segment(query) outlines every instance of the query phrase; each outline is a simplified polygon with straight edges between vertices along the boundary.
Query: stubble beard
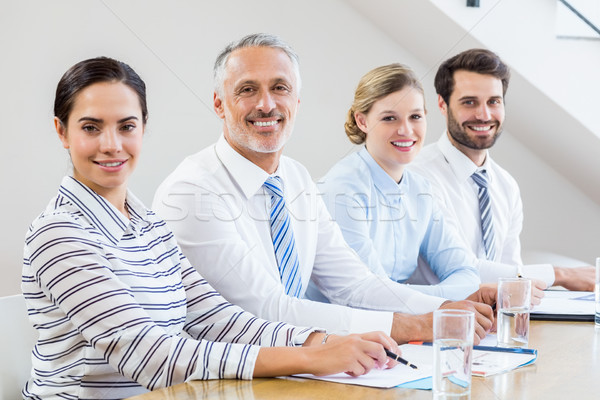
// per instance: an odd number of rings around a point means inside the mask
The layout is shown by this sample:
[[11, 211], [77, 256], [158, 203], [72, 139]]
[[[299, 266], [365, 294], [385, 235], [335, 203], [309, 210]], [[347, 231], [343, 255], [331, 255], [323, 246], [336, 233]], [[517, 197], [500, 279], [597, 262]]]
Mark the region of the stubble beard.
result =
[[[450, 108], [448, 108], [447, 128], [448, 132], [454, 141], [470, 149], [479, 150], [489, 149], [493, 146], [502, 132], [502, 125], [496, 121], [496, 131], [492, 137], [476, 141], [467, 134], [465, 127], [460, 125], [454, 117]], [[483, 123], [490, 123], [485, 121], [476, 121]]]
[[[280, 132], [272, 132], [262, 134], [258, 132], [250, 132], [243, 127], [228, 124], [227, 128], [230, 138], [234, 141], [241, 147], [245, 148], [253, 152], [260, 153], [274, 153], [280, 151], [288, 141], [291, 136], [292, 127], [286, 125]], [[254, 116], [251, 118], [267, 118], [271, 116], [270, 114], [264, 114], [266, 115]], [[287, 120], [281, 116], [281, 123], [287, 122]]]

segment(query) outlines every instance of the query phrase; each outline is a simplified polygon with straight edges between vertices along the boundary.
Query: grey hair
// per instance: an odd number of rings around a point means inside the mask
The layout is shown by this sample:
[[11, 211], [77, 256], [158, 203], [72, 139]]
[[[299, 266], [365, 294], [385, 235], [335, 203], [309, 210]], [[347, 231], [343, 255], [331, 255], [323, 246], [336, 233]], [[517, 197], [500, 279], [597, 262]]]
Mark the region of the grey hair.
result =
[[229, 43], [218, 56], [215, 62], [213, 71], [214, 75], [214, 89], [218, 96], [223, 97], [225, 69], [228, 60], [232, 52], [238, 49], [254, 47], [266, 47], [278, 49], [284, 51], [291, 61], [293, 65], [297, 81], [297, 90], [299, 93], [301, 86], [301, 81], [299, 67], [299, 57], [292, 48], [279, 37], [271, 34], [261, 33], [254, 33], [246, 36], [239, 40]]

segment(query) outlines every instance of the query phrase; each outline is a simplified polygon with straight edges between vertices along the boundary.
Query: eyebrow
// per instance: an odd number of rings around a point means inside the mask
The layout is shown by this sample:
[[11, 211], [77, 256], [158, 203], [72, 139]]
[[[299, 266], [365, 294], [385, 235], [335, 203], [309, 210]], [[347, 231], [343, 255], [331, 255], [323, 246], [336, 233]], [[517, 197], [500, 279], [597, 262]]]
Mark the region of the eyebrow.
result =
[[[84, 116], [77, 121], [80, 122], [87, 121], [99, 123], [105, 122], [101, 119], [96, 118]], [[122, 123], [129, 120], [137, 120], [139, 119], [135, 116], [130, 116], [121, 119], [116, 122], [118, 123]]]
[[282, 77], [279, 77], [273, 80], [273, 84], [281, 83], [285, 83], [291, 85], [292, 83], [291, 81], [286, 78]]
[[[236, 83], [235, 82], [234, 89], [240, 88], [240, 87], [248, 84], [251, 85], [256, 85], [254, 86], [260, 85], [260, 81], [259, 80], [249, 79], [245, 79], [247, 80], [240, 81]], [[291, 81], [284, 77], [275, 77], [269, 81], [269, 85], [277, 84], [278, 83], [285, 83], [291, 85]]]
[[251, 84], [254, 85], [258, 83], [254, 80], [250, 79], [245, 79], [247, 80], [240, 81], [235, 83], [234, 87], [236, 87], [236, 88], [247, 84]]
[[[464, 96], [458, 99], [459, 101], [468, 100], [475, 100], [480, 99], [476, 96]], [[501, 99], [504, 97], [502, 96], [491, 96], [487, 99]]]
[[[393, 110], [381, 110], [383, 111], [379, 112], [379, 115], [388, 114], [397, 114], [397, 112]], [[416, 108], [408, 111], [411, 113], [416, 112], [420, 112], [424, 111], [424, 108]]]

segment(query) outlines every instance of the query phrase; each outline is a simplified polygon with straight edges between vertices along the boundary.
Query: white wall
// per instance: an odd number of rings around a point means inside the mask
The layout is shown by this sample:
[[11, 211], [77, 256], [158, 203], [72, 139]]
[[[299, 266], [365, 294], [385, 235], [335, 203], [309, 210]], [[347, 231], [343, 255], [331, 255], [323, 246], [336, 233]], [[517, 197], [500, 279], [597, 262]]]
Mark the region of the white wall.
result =
[[[205, 2], [194, 1], [90, 0], [24, 0], [3, 2], [0, 14], [0, 114], [2, 123], [0, 169], [4, 192], [0, 199], [0, 207], [3, 211], [0, 233], [0, 296], [19, 293], [23, 239], [27, 227], [55, 193], [61, 178], [69, 169], [68, 157], [55, 136], [52, 123], [52, 104], [56, 84], [65, 70], [77, 61], [100, 55], [112, 56], [130, 64], [147, 82], [150, 119], [145, 140], [144, 156], [129, 186], [149, 205], [155, 188], [183, 157], [214, 142], [220, 133], [220, 123], [212, 110], [212, 64], [219, 50], [230, 41], [252, 32], [268, 32], [280, 35], [293, 46], [300, 55], [303, 84], [300, 109], [294, 135], [285, 152], [304, 163], [316, 179], [322, 176], [335, 162], [353, 149], [343, 133], [343, 123], [357, 80], [372, 67], [392, 62], [402, 62], [413, 67], [424, 82], [429, 110], [429, 140], [439, 137], [444, 125], [436, 109], [432, 85], [433, 64], [422, 62], [342, 0], [307, 0], [300, 2], [272, 0]], [[544, 177], [547, 186], [574, 198], [581, 209], [593, 209], [579, 193], [551, 173]], [[527, 153], [520, 142], [503, 140], [510, 154]], [[525, 159], [519, 161], [543, 174], [548, 168], [542, 161]], [[399, 19], [428, 19], [425, 15], [398, 15]], [[544, 227], [540, 227], [540, 238], [549, 236]], [[566, 254], [581, 253], [575, 245]], [[586, 248], [585, 257], [590, 258], [593, 252]], [[579, 223], [575, 221], [567, 221], [572, 227]]]
[[[600, 69], [600, 41], [556, 40], [554, 27], [556, 0], [482, 0], [480, 9], [467, 7], [465, 0], [369, 0], [345, 0], [429, 67], [434, 73], [441, 61], [463, 50], [474, 47], [488, 48], [496, 52], [510, 65], [512, 74], [507, 96], [506, 132], [491, 151], [493, 157], [512, 173], [520, 185], [523, 196], [525, 219], [521, 239], [524, 252], [538, 251], [557, 252], [591, 263], [600, 253], [600, 127], [597, 116], [600, 105], [596, 93], [600, 92], [600, 81], [597, 73]], [[430, 130], [430, 137], [438, 135]]]
[[560, 253], [592, 263], [600, 253], [600, 127], [598, 120], [600, 105], [597, 95], [600, 91], [600, 40], [579, 40], [557, 39], [556, 21], [558, 0], [481, 0], [481, 8], [467, 8], [463, 0], [430, 0], [486, 47], [498, 52], [512, 68], [511, 84], [507, 94], [507, 127], [511, 133], [499, 141], [493, 152], [497, 160], [514, 175], [521, 187], [525, 217], [522, 244], [524, 250], [542, 250]]
[[556, 19], [558, 0], [482, 0], [480, 8], [465, 7], [465, 0], [430, 0], [459, 24], [469, 30], [469, 34], [481, 41], [486, 47], [494, 49], [502, 54], [503, 59], [535, 86], [552, 98], [596, 134], [600, 138], [600, 125], [597, 119], [599, 101], [591, 97], [600, 91], [600, 80], [597, 73], [600, 66], [600, 41], [557, 39]]
[[521, 242], [523, 253], [538, 251], [557, 254], [584, 261], [593, 266], [596, 258], [600, 256], [600, 206], [583, 193], [560, 173], [560, 165], [548, 165], [534, 152], [519, 141], [518, 136], [506, 130], [491, 152], [495, 160], [512, 174], [519, 184], [524, 208], [524, 221]]
[[2, 51], [0, 67], [0, 111], [2, 117], [0, 172], [5, 194], [0, 199], [0, 209], [4, 210], [0, 232], [0, 266], [3, 278], [0, 282], [0, 295], [19, 293], [23, 238], [28, 225], [55, 194], [61, 177], [69, 171], [69, 161], [53, 130], [52, 113], [54, 91], [60, 76], [75, 62], [98, 55], [107, 55], [129, 63], [147, 83], [150, 115], [143, 157], [130, 185], [139, 197], [149, 205], [156, 187], [183, 157], [214, 142], [220, 133], [221, 126], [212, 109], [212, 65], [218, 52], [230, 41], [252, 32], [268, 32], [278, 34], [291, 44], [300, 55], [303, 84], [300, 109], [294, 135], [285, 152], [304, 163], [315, 177], [321, 176], [339, 159], [354, 148], [342, 133], [345, 114], [360, 76], [377, 65], [401, 61], [420, 71], [425, 68], [389, 38], [342, 2], [313, 0], [288, 3], [276, 0], [204, 2], [193, 1], [29, 0], [5, 2], [0, 13], [0, 47]]

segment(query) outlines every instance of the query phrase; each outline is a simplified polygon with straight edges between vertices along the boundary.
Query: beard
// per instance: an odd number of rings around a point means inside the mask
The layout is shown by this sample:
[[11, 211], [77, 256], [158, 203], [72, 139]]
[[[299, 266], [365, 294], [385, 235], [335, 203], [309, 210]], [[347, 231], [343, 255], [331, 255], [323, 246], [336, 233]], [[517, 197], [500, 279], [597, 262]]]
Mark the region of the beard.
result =
[[[447, 130], [451, 137], [458, 143], [468, 148], [476, 150], [482, 150], [491, 148], [495, 143], [502, 132], [503, 125], [497, 121], [484, 121], [476, 120], [463, 122], [462, 127], [454, 117], [451, 109], [448, 106], [447, 121]], [[474, 136], [470, 137], [466, 130], [465, 125], [470, 123], [487, 124], [495, 123], [496, 129], [494, 136], [482, 138]]]
[[267, 113], [257, 112], [247, 115], [246, 121], [262, 118], [271, 118], [275, 116], [279, 117], [281, 121], [285, 125], [281, 131], [268, 133], [249, 133], [245, 126], [241, 126], [238, 124], [228, 124], [227, 129], [232, 140], [242, 147], [258, 153], [272, 153], [280, 151], [288, 141], [291, 135], [292, 128], [286, 124], [287, 120], [281, 114], [274, 112]]

